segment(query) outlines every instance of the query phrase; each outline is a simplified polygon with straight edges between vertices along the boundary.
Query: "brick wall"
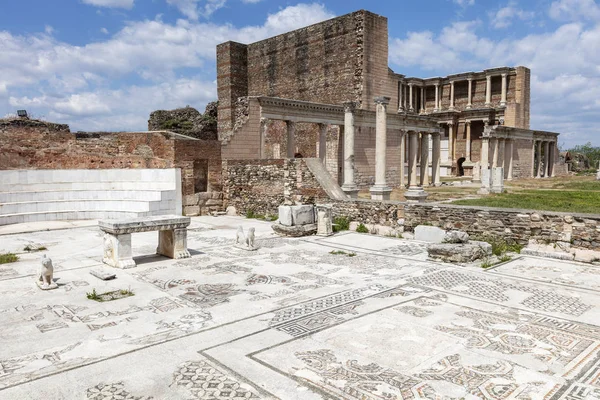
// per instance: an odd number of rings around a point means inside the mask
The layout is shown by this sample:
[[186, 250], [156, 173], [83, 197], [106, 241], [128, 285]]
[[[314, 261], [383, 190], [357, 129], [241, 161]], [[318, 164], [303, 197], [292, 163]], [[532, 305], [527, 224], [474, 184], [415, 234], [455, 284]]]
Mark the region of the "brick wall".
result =
[[[0, 120], [0, 170], [21, 169], [106, 169], [129, 168], [181, 168], [184, 213], [193, 215], [221, 208], [221, 198], [220, 171], [221, 165], [220, 142], [189, 138], [169, 132], [108, 132], [71, 133], [68, 126], [32, 120], [14, 119], [16, 120]], [[208, 190], [211, 194], [195, 194], [194, 175], [194, 160], [207, 160], [208, 170]], [[193, 199], [195, 197], [210, 197], [211, 204], [206, 205], [207, 200]], [[198, 206], [198, 208], [186, 208], [186, 206]]]

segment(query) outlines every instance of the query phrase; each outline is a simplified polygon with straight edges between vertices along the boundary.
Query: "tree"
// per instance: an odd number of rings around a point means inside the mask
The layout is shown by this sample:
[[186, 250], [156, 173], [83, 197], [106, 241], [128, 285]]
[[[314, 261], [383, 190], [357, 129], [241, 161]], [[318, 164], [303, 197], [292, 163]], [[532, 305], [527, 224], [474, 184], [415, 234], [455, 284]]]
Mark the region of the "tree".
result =
[[600, 160], [600, 147], [591, 145], [591, 141], [583, 145], [578, 145], [568, 150], [571, 153], [580, 153], [586, 156], [590, 163], [590, 168], [595, 169], [599, 167], [598, 163]]

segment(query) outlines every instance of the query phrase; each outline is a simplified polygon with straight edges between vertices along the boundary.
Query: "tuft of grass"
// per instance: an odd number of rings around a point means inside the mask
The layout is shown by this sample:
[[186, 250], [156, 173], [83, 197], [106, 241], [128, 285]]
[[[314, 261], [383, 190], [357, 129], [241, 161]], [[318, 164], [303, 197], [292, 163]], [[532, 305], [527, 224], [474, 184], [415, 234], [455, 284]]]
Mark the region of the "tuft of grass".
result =
[[23, 250], [29, 252], [35, 252], [48, 250], [46, 246], [41, 246], [37, 247], [33, 245], [29, 244], [26, 246], [25, 246]]
[[349, 230], [350, 220], [347, 216], [338, 216], [333, 218], [333, 230], [334, 232], [338, 232], [342, 231]]
[[123, 289], [112, 291], [107, 292], [99, 294], [97, 293], [95, 287], [91, 292], [87, 292], [86, 295], [87, 298], [98, 302], [103, 302], [116, 300], [132, 296], [134, 296], [134, 292], [130, 289]]
[[499, 263], [510, 261], [512, 258], [512, 257], [506, 254], [505, 254], [499, 257]]
[[329, 253], [335, 255], [347, 255], [348, 257], [352, 257], [356, 256], [356, 253], [350, 252], [352, 253], [348, 253], [344, 251], [340, 250], [333, 250]]
[[0, 254], [0, 264], [4, 264], [11, 263], [18, 261], [19, 257], [13, 253], [2, 253], [4, 254]]
[[357, 226], [356, 231], [356, 232], [361, 233], [369, 233], [369, 229], [362, 223], [361, 223]]
[[524, 246], [514, 241], [509, 241], [501, 237], [489, 236], [472, 236], [472, 239], [489, 243], [492, 247], [492, 251], [493, 255], [500, 257], [506, 253], [510, 252], [519, 254]]
[[485, 269], [489, 268], [493, 265], [489, 259], [486, 259], [482, 262], [481, 267], [481, 268]]

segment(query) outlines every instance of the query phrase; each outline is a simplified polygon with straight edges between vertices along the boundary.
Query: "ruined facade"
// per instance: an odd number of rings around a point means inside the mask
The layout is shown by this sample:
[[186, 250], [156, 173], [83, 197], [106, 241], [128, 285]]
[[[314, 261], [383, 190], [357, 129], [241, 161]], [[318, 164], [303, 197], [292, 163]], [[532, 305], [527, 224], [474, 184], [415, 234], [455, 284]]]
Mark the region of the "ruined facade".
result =
[[[428, 176], [435, 175], [433, 160], [439, 160], [440, 176], [465, 175], [477, 179], [480, 171], [473, 171], [486, 161], [491, 167], [504, 166], [506, 179], [535, 176], [539, 170], [544, 177], [559, 170], [553, 166], [558, 160], [556, 133], [530, 131], [530, 70], [525, 67], [503, 67], [430, 78], [409, 77], [394, 72], [388, 66], [388, 39], [387, 18], [361, 10], [251, 44], [227, 42], [217, 46], [218, 95], [219, 99], [218, 135], [223, 144], [223, 159], [252, 159], [303, 156], [320, 153], [319, 145], [328, 147], [323, 153], [328, 170], [337, 176], [338, 182], [343, 183], [343, 129], [333, 116], [319, 120], [287, 117], [294, 112], [283, 105], [277, 116], [267, 115], [262, 104], [276, 98], [307, 103], [307, 107], [325, 108], [351, 102], [360, 113], [372, 113], [372, 123], [357, 123], [354, 144], [353, 174], [356, 186], [365, 187], [376, 183], [375, 97], [387, 98], [386, 111], [389, 117], [412, 118], [416, 123], [410, 128], [419, 134], [415, 150], [420, 176], [422, 155], [428, 151]], [[387, 154], [385, 169], [388, 183], [393, 186], [403, 185], [409, 180], [402, 177], [410, 174], [409, 127], [397, 126], [386, 133]], [[273, 118], [287, 124], [288, 135], [277, 142], [269, 136]], [[297, 139], [298, 124], [324, 124], [305, 131], [309, 138]], [[434, 142], [431, 121], [440, 129], [439, 149]], [[322, 128], [330, 132], [324, 142], [318, 134]], [[489, 155], [482, 161], [483, 146]]]

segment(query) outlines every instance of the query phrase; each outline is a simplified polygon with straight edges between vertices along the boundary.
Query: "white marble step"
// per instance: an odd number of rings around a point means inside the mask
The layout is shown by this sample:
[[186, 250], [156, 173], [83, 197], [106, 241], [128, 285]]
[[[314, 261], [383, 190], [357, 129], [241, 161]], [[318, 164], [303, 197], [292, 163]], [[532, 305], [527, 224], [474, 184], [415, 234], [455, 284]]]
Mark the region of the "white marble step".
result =
[[0, 182], [8, 184], [45, 184], [49, 182], [108, 182], [131, 181], [160, 182], [169, 183], [173, 182], [173, 169], [69, 169], [65, 170], [0, 170]]
[[176, 186], [174, 182], [150, 181], [116, 181], [84, 182], [70, 182], [50, 181], [46, 183], [14, 183], [0, 182], [0, 192], [31, 191], [40, 191], [83, 190], [95, 191], [112, 190], [134, 191], [143, 190], [175, 190]]
[[43, 190], [41, 191], [22, 191], [0, 192], [0, 203], [26, 202], [33, 201], [68, 200], [91, 200], [95, 199], [112, 200], [136, 200], [155, 201], [175, 199], [176, 195], [174, 191], [162, 190], [141, 190], [139, 191], [127, 190]]
[[60, 211], [39, 212], [27, 213], [21, 213], [4, 215], [0, 215], [0, 225], [46, 221], [67, 220], [84, 220], [107, 219], [124, 219], [140, 217], [152, 215], [160, 215], [164, 212], [132, 212], [108, 210], [80, 211], [81, 210], [64, 210]]
[[123, 200], [113, 200], [92, 199], [88, 200], [60, 200], [38, 201], [7, 203], [0, 203], [0, 215], [14, 214], [19, 213], [44, 212], [69, 210], [78, 211], [86, 211], [105, 210], [131, 212], [143, 212], [163, 210], [168, 210], [174, 208], [174, 200], [166, 201]]

